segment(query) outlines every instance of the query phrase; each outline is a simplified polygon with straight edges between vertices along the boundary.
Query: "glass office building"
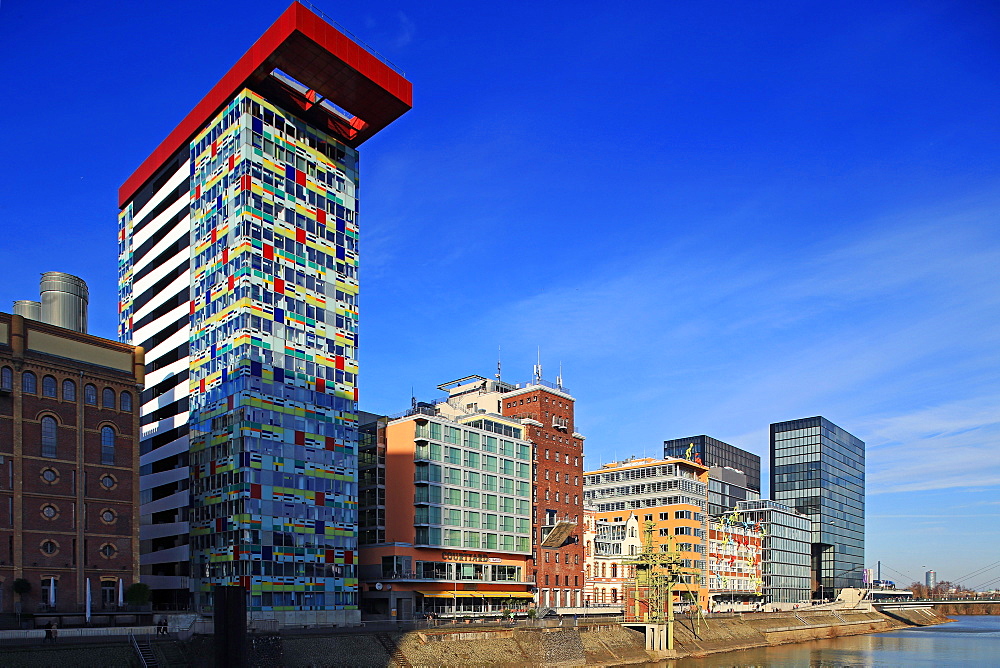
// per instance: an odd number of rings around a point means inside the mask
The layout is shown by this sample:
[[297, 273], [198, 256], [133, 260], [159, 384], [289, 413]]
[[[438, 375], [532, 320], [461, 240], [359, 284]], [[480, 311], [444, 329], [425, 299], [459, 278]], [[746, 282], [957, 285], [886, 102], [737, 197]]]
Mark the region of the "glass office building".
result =
[[[685, 438], [673, 439], [664, 441], [664, 458], [690, 458], [699, 455], [703, 464], [710, 467], [727, 467], [735, 469], [746, 475], [746, 487], [760, 494], [761, 489], [760, 480], [760, 456], [705, 435], [699, 435]], [[733, 504], [729, 504], [727, 508], [732, 509]], [[690, 448], [691, 456], [687, 455]]]
[[738, 503], [738, 510], [742, 520], [752, 524], [759, 524], [762, 529], [762, 551], [761, 555], [764, 603], [796, 604], [811, 597], [811, 522], [809, 518], [782, 504], [766, 499]]
[[732, 468], [714, 466], [709, 469], [708, 515], [716, 516], [733, 511], [741, 502], [757, 500], [760, 498], [759, 492], [749, 488], [746, 475]]
[[812, 536], [812, 572], [814, 597], [833, 598], [844, 587], [863, 587], [864, 551], [865, 461], [865, 443], [821, 416], [770, 424], [771, 488], [774, 501], [787, 505], [811, 519]]

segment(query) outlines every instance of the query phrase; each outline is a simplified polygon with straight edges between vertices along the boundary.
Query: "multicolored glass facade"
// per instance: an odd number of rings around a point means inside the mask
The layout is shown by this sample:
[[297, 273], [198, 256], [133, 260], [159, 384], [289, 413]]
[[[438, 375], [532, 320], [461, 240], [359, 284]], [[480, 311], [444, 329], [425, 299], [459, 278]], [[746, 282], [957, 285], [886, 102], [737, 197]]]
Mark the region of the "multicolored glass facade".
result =
[[191, 561], [196, 604], [210, 607], [213, 584], [240, 584], [249, 590], [252, 611], [356, 609], [357, 481], [357, 152], [245, 89], [190, 142], [191, 285], [190, 375]]
[[412, 108], [412, 86], [398, 69], [299, 2], [293, 2], [146, 158], [118, 190], [120, 337], [145, 351], [146, 383], [141, 399], [139, 541], [141, 581], [151, 587], [153, 609], [210, 611], [214, 584], [245, 587], [251, 611], [263, 611], [281, 624], [307, 625], [358, 623], [356, 563], [357, 527], [357, 147]]

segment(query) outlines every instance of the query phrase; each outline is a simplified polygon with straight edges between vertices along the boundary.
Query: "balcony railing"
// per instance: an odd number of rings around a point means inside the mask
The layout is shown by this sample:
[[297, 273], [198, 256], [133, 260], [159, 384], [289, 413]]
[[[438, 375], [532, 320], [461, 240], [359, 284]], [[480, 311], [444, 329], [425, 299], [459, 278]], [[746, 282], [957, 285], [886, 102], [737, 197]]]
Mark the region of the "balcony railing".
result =
[[401, 76], [405, 78], [405, 74], [402, 70], [373, 48], [326, 14], [314, 5], [306, 1], [302, 2], [313, 12], [364, 49], [384, 64]]

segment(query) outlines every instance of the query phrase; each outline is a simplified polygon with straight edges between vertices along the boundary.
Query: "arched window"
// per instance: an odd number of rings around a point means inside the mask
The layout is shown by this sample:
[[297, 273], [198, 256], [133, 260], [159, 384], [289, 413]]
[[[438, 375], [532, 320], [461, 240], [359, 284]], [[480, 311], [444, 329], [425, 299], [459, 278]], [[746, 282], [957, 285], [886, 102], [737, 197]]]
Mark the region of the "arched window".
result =
[[37, 391], [37, 379], [34, 373], [27, 371], [22, 374], [22, 391], [26, 393], [35, 394]]
[[102, 395], [102, 407], [105, 408], [114, 409], [116, 406], [116, 398], [114, 390], [110, 388], [104, 388]]
[[44, 416], [41, 420], [41, 455], [44, 457], [57, 457], [57, 423], [54, 417], [48, 416]]
[[9, 367], [3, 367], [0, 371], [0, 389], [9, 391], [12, 390], [13, 376], [13, 370]]
[[76, 384], [71, 380], [68, 379], [63, 381], [62, 390], [62, 398], [66, 401], [76, 401]]
[[104, 426], [101, 431], [101, 463], [105, 465], [115, 465], [115, 453], [116, 435], [114, 429], [109, 426]]
[[132, 412], [132, 396], [129, 392], [125, 391], [120, 394], [120, 410], [126, 412]]
[[613, 604], [618, 602], [618, 592], [617, 588], [612, 588], [611, 591], [611, 596], [612, 602]]
[[611, 566], [611, 577], [613, 578], [617, 578], [618, 574], [618, 572], [617, 563], [612, 563]]
[[57, 398], [57, 384], [56, 379], [52, 376], [47, 375], [43, 377], [42, 384], [42, 394], [44, 397]]
[[602, 563], [601, 566], [601, 576], [602, 578], [606, 577], [606, 563]]
[[87, 384], [85, 387], [84, 398], [85, 403], [89, 405], [97, 405], [97, 392], [95, 386], [91, 384]]

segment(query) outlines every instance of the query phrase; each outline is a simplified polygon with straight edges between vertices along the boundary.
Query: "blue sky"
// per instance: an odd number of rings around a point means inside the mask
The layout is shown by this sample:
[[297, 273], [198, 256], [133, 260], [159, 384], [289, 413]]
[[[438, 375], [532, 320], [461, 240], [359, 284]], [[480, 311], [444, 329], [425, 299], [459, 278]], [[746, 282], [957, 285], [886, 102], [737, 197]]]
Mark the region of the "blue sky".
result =
[[[362, 147], [362, 408], [391, 413], [405, 409], [411, 393], [432, 398], [437, 384], [472, 373], [493, 374], [500, 344], [506, 380], [527, 380], [539, 346], [546, 377], [562, 374], [578, 401], [578, 429], [587, 436], [588, 466], [632, 454], [659, 454], [663, 439], [706, 433], [767, 457], [768, 423], [821, 414], [868, 442], [868, 562], [884, 561], [883, 576], [907, 582], [928, 567], [952, 581], [1000, 559], [1000, 171], [1000, 8], [982, 2], [708, 3], [506, 3], [485, 8], [458, 2], [393, 3], [374, 0], [359, 10], [322, 2], [319, 7], [400, 66], [414, 84], [415, 109]], [[284, 8], [285, 2], [133, 4], [5, 1], [0, 6], [0, 48], [5, 66], [0, 259], [0, 305], [35, 296], [40, 271], [76, 272], [91, 284], [91, 332], [115, 336], [116, 188]], [[972, 586], [1000, 577], [996, 569], [963, 583]]]

